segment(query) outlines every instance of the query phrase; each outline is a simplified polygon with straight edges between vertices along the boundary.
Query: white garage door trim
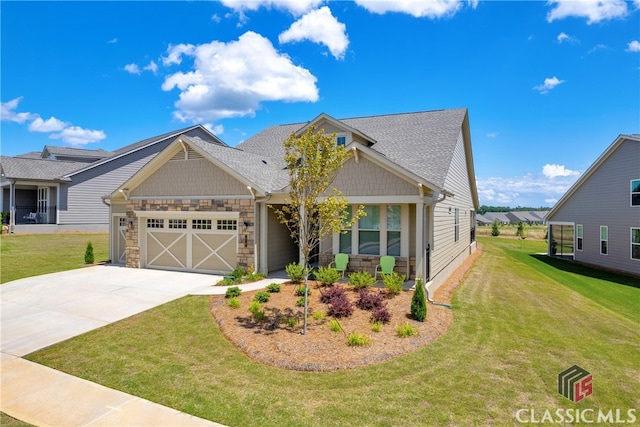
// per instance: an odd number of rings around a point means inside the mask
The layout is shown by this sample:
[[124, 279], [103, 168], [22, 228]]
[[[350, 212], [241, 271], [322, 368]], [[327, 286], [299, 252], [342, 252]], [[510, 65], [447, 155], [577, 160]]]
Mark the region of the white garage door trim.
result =
[[216, 273], [224, 273], [232, 270], [236, 267], [238, 248], [238, 225], [239, 213], [233, 212], [212, 213], [194, 212], [144, 212], [140, 219], [141, 227], [143, 231], [143, 267], [147, 268]]

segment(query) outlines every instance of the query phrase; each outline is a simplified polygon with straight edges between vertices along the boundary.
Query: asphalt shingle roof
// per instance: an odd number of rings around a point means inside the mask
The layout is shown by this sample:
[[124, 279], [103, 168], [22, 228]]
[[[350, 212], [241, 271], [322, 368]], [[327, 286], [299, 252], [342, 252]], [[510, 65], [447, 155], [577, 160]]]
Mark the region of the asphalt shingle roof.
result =
[[278, 163], [273, 161], [268, 157], [261, 155], [242, 151], [236, 148], [214, 144], [197, 137], [193, 137], [181, 136], [185, 139], [206, 152], [212, 157], [224, 164], [249, 181], [258, 185], [265, 191], [270, 192], [284, 188], [288, 184], [289, 176], [287, 171], [281, 167]]
[[68, 147], [62, 147], [45, 145], [43, 152], [45, 150], [53, 155], [68, 156], [79, 157], [100, 158], [104, 158], [112, 153], [102, 149], [89, 150], [91, 149], [83, 149]]
[[[442, 188], [448, 171], [467, 111], [467, 109], [456, 109], [375, 116], [337, 120], [366, 134], [376, 141], [370, 148], [386, 157], [397, 164]], [[285, 152], [282, 144], [292, 132], [296, 132], [308, 122], [270, 127], [238, 145], [241, 150], [270, 157], [281, 166]]]
[[83, 163], [63, 161], [15, 157], [11, 157], [1, 156], [0, 161], [3, 177], [5, 179], [21, 179], [44, 180], [60, 180], [69, 181], [64, 176], [84, 166]]

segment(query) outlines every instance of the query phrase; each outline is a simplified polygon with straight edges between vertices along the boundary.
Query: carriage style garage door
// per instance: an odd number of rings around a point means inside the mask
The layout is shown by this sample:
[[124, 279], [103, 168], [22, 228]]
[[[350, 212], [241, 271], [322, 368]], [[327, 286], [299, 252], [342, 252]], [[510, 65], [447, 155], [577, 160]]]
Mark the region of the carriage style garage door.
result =
[[151, 215], [140, 219], [144, 230], [144, 267], [149, 268], [214, 273], [223, 273], [231, 271], [236, 268], [238, 245], [238, 217], [237, 212], [231, 216], [221, 217], [211, 213], [207, 213], [207, 217], [178, 217], [164, 218]]

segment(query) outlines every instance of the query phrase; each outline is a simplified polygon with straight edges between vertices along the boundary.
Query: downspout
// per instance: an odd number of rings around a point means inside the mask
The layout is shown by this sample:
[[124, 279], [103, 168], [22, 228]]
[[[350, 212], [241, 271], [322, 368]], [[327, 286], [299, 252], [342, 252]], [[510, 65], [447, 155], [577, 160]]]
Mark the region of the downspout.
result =
[[[442, 195], [443, 196], [429, 204], [429, 206], [434, 206], [437, 204], [442, 202], [448, 198], [446, 197], [452, 197], [455, 195], [454, 194], [448, 191], [443, 189], [441, 192]], [[429, 294], [429, 289], [425, 286], [426, 295], [427, 301], [435, 305], [446, 307], [446, 308], [451, 309], [451, 306], [448, 304], [440, 303], [436, 303], [433, 299]]]
[[14, 234], [15, 222], [15, 216], [16, 212], [15, 205], [15, 187], [16, 179], [11, 179], [10, 182], [10, 219], [9, 228], [10, 234]]

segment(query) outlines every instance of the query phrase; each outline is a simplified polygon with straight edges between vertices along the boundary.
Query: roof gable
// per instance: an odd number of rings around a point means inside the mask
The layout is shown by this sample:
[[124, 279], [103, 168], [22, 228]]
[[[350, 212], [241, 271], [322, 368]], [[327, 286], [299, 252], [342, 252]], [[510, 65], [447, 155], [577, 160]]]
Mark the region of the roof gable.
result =
[[567, 191], [548, 213], [545, 218], [545, 221], [550, 221], [553, 217], [560, 209], [580, 188], [606, 161], [626, 140], [640, 144], [640, 135], [628, 135], [620, 134], [614, 141], [578, 179]]

